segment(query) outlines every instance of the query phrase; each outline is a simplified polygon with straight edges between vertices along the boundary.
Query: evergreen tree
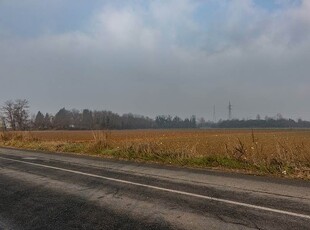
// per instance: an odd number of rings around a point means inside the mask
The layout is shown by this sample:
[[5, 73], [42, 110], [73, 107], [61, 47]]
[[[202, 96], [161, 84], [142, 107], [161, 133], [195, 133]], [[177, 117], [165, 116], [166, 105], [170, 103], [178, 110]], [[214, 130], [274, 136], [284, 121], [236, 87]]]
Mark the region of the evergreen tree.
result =
[[36, 116], [35, 119], [34, 124], [34, 128], [37, 129], [41, 129], [39, 130], [45, 129], [45, 119], [43, 114], [39, 111]]

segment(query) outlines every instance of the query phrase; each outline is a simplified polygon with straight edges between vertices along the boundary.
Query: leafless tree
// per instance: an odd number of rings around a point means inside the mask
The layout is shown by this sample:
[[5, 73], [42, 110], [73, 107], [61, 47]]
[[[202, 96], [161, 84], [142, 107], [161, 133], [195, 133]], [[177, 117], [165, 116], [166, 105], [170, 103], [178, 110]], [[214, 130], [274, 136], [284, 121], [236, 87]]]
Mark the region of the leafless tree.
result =
[[27, 100], [23, 99], [18, 99], [14, 102], [10, 100], [5, 102], [3, 106], [1, 107], [2, 115], [4, 118], [5, 122], [7, 122], [12, 130], [17, 130], [17, 129], [21, 130], [25, 130], [27, 127], [28, 120], [29, 116], [29, 110], [28, 112], [29, 107], [29, 103]]
[[7, 100], [1, 108], [2, 114], [5, 120], [10, 126], [12, 130], [16, 130], [16, 125], [14, 113], [14, 102], [10, 100], [8, 102]]
[[27, 128], [29, 115], [29, 110], [28, 112], [29, 106], [29, 102], [25, 99], [17, 99], [14, 104], [14, 114], [17, 125], [19, 130], [24, 130]]

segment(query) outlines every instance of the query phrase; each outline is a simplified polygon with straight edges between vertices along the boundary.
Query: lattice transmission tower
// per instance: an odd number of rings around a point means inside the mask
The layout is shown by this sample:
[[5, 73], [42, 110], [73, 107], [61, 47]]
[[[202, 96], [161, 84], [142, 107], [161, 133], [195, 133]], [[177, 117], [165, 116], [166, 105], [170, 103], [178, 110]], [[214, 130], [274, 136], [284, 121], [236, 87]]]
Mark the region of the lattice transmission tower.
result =
[[228, 119], [231, 120], [232, 118], [232, 105], [230, 101], [229, 100], [228, 111]]

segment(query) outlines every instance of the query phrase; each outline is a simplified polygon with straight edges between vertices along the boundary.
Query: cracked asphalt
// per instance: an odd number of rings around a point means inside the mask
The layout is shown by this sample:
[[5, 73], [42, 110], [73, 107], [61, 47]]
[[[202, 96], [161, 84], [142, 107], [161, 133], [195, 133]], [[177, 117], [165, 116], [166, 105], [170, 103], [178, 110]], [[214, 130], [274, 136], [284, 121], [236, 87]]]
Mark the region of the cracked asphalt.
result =
[[209, 170], [188, 169], [150, 164], [138, 163], [67, 154], [35, 152], [0, 148], [0, 229], [310, 229], [310, 181], [292, 180], [252, 176], [233, 173], [227, 173]]

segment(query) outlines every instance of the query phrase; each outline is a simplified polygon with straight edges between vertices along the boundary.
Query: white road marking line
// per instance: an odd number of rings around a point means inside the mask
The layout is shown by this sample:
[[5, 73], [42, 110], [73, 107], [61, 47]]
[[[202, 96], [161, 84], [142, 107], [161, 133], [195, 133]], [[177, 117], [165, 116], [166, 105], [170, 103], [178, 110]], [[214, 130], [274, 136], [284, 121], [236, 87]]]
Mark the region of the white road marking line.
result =
[[140, 183], [123, 180], [99, 175], [81, 172], [79, 171], [62, 168], [35, 163], [18, 160], [9, 158], [0, 157], [0, 159], [31, 165], [41, 167], [72, 173], [91, 177], [98, 178], [111, 181], [132, 185], [149, 188], [156, 190], [168, 192], [183, 195], [199, 198], [214, 201], [240, 206], [266, 211], [297, 217], [301, 218], [310, 219], [310, 215], [301, 214], [277, 209], [270, 208], [262, 206], [254, 205], [235, 201], [207, 196], [193, 193], [176, 190], [159, 187]]
[[25, 160], [37, 160], [37, 158], [33, 157], [25, 157], [21, 159]]

